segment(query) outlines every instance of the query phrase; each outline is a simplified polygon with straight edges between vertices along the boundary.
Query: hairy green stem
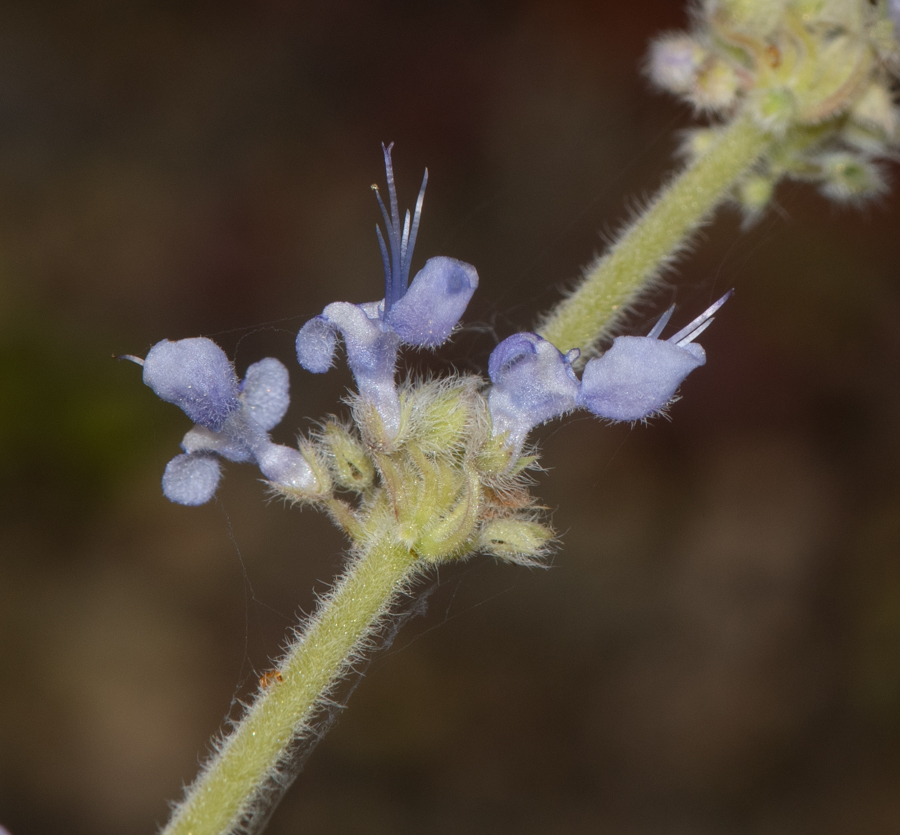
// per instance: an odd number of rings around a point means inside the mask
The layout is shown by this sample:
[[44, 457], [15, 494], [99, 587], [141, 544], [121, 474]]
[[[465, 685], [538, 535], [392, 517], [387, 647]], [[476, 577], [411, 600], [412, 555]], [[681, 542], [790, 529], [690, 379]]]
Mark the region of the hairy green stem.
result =
[[678, 253], [690, 237], [771, 144], [772, 138], [744, 115], [725, 128], [714, 145], [683, 170], [654, 200], [648, 209], [627, 228], [610, 250], [591, 265], [576, 290], [556, 306], [544, 320], [538, 333], [564, 352], [576, 347], [588, 353], [645, 290], [659, 273]]
[[408, 588], [416, 570], [416, 557], [406, 548], [390, 541], [377, 540], [354, 562], [299, 637], [288, 650], [271, 684], [264, 688], [189, 789], [183, 803], [176, 809], [164, 835], [221, 835], [235, 831], [276, 777], [279, 767], [289, 755], [294, 742], [311, 731], [308, 723], [370, 637], [398, 594]]
[[[295, 742], [313, 732], [309, 724], [365, 644], [400, 592], [407, 589], [416, 572], [417, 559], [408, 548], [381, 538], [364, 549], [288, 651], [277, 672], [202, 771], [173, 815], [163, 835], [224, 835], [240, 829], [265, 801], [265, 792], [278, 782], [279, 768], [289, 760]], [[739, 119], [724, 131], [717, 143], [665, 188], [647, 211], [629, 227], [616, 245], [589, 269], [580, 287], [549, 315], [541, 330], [542, 335], [565, 351], [572, 347], [590, 348], [628, 304], [634, 300], [767, 148], [772, 140], [747, 119]]]

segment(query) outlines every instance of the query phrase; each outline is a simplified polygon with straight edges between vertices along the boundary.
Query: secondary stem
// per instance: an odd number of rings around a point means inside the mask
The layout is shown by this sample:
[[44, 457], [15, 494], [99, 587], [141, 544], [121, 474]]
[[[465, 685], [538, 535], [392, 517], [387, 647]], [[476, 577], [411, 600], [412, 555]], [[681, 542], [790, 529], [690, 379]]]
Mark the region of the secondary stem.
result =
[[725, 128], [715, 144], [682, 171], [655, 199], [650, 207], [627, 228], [609, 252], [597, 259], [587, 271], [580, 285], [546, 317], [538, 333], [565, 352], [576, 346], [588, 352], [615, 322], [618, 317], [645, 291], [662, 268], [672, 260], [694, 232], [756, 162], [771, 143], [772, 138], [744, 115]]
[[366, 637], [370, 635], [399, 592], [408, 586], [415, 572], [415, 558], [405, 547], [381, 540], [370, 546], [348, 571], [308, 625], [301, 637], [290, 647], [280, 667], [281, 678], [263, 690], [188, 791], [185, 801], [176, 810], [163, 835], [221, 835], [232, 832], [270, 781], [295, 740], [309, 730], [308, 722], [353, 660]]

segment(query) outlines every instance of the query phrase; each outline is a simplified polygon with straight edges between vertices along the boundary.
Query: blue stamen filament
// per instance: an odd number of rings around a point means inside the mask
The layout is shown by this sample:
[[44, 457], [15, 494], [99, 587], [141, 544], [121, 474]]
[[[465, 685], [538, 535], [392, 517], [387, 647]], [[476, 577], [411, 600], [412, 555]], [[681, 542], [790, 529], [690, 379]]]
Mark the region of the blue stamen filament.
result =
[[388, 313], [393, 305], [404, 296], [408, 287], [410, 267], [418, 231], [428, 174], [426, 168], [412, 218], [407, 210], [401, 231], [398, 201], [391, 157], [393, 143], [383, 147], [389, 196], [390, 212], [384, 202], [377, 185], [372, 185], [384, 220], [387, 233], [387, 242], [380, 227], [375, 225], [384, 268], [385, 280], [384, 314]]

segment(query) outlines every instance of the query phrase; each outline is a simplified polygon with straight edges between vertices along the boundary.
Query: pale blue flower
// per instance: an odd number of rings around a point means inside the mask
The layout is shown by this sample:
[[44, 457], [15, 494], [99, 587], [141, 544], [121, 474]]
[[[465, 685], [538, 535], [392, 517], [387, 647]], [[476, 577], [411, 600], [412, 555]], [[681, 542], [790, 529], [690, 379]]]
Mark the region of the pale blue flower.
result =
[[577, 407], [580, 384], [571, 365], [581, 353], [577, 348], [564, 355], [551, 343], [534, 333], [525, 332], [508, 337], [494, 349], [489, 360], [489, 376], [493, 385], [489, 394], [489, 406], [495, 433], [505, 433], [509, 444], [516, 449], [520, 449], [528, 433], [537, 426], [556, 417], [561, 416]]
[[280, 485], [305, 490], [314, 488], [315, 480], [309, 465], [298, 450], [273, 443], [267, 433], [281, 421], [289, 405], [289, 384], [287, 368], [275, 358], [266, 358], [248, 367], [243, 381], [239, 381], [232, 365], [223, 351], [208, 338], [193, 338], [176, 341], [162, 341], [153, 346], [144, 360], [126, 357], [143, 365], [143, 380], [158, 396], [182, 409], [196, 424], [181, 441], [184, 453], [169, 461], [163, 477], [163, 492], [171, 501], [186, 505], [200, 505], [212, 499], [221, 475], [218, 457], [237, 462], [255, 462], [267, 479]]
[[383, 148], [387, 177], [390, 208], [386, 207], [377, 190], [376, 194], [387, 229], [387, 242], [380, 228], [376, 227], [384, 267], [385, 295], [383, 301], [360, 304], [338, 302], [328, 305], [321, 315], [309, 320], [299, 332], [296, 342], [298, 360], [303, 367], [314, 373], [324, 373], [332, 366], [338, 332], [343, 337], [350, 366], [362, 397], [374, 404], [390, 437], [397, 434], [400, 423], [400, 406], [394, 377], [397, 354], [401, 344], [423, 347], [434, 347], [444, 342], [457, 324], [478, 284], [477, 272], [471, 265], [448, 257], [431, 257], [409, 284], [409, 272], [420, 220], [427, 179], [425, 172], [413, 215], [408, 210], [401, 230], [398, 204], [391, 159], [392, 144]]
[[585, 408], [600, 417], [615, 421], [635, 421], [645, 419], [663, 410], [688, 374], [706, 362], [704, 348], [692, 342], [711, 324], [715, 312], [733, 295], [730, 291], [689, 325], [664, 342], [658, 339], [674, 310], [674, 306], [666, 312], [646, 337], [622, 336], [615, 339], [611, 348], [604, 355], [587, 362], [580, 382], [572, 367], [580, 353], [577, 348], [564, 355], [551, 343], [534, 333], [520, 333], [507, 338], [496, 347], [489, 360], [489, 375], [493, 384], [488, 398], [494, 433], [505, 435], [509, 446], [518, 453], [528, 433], [538, 425], [578, 408]]
[[712, 323], [715, 312], [732, 296], [730, 291], [686, 327], [665, 341], [658, 339], [675, 309], [670, 307], [646, 337], [622, 336], [615, 339], [611, 348], [600, 357], [588, 361], [583, 373], [579, 404], [598, 416], [616, 421], [635, 421], [647, 418], [663, 410], [689, 373], [707, 362], [703, 347], [692, 342]]

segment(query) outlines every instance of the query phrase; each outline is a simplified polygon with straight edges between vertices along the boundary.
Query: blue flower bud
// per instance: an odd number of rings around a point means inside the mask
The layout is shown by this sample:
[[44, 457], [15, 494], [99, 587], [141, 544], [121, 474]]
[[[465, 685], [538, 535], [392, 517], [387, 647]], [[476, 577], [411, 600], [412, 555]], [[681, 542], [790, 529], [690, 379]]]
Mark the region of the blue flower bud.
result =
[[257, 462], [263, 475], [270, 481], [286, 487], [302, 490], [309, 490], [311, 485], [311, 472], [310, 467], [306, 460], [298, 450], [269, 442], [256, 452]]

